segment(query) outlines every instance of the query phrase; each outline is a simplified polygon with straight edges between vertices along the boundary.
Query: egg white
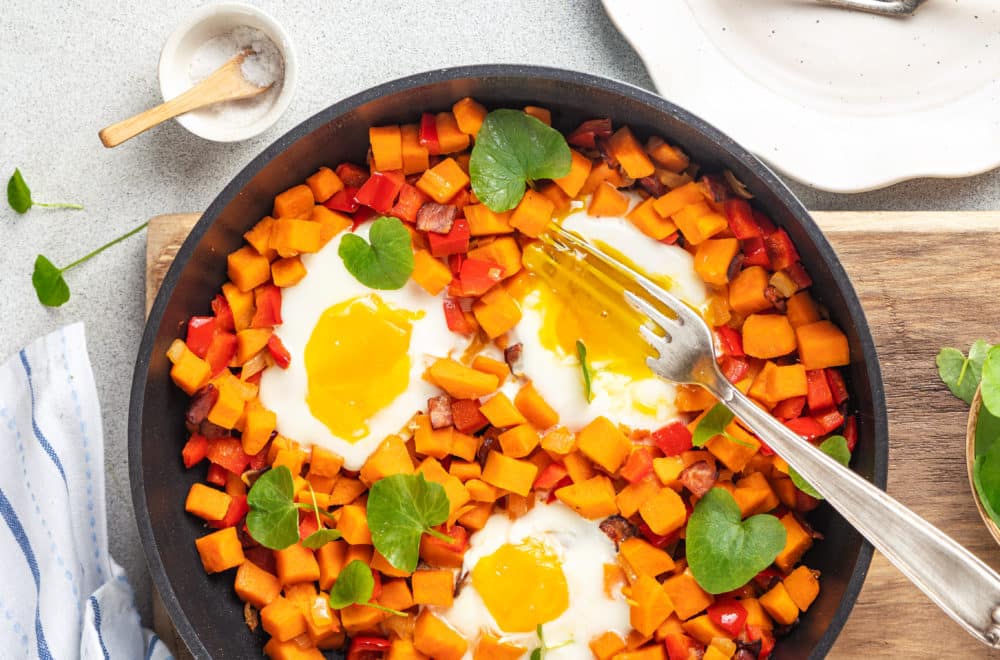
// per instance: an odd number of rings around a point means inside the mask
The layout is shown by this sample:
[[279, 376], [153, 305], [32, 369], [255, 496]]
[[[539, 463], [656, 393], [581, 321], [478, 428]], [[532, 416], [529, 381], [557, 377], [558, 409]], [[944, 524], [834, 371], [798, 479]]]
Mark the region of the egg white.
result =
[[[263, 405], [277, 415], [277, 432], [304, 445], [321, 446], [343, 457], [348, 470], [359, 470], [367, 458], [388, 435], [400, 432], [415, 413], [426, 407], [427, 399], [441, 392], [421, 377], [433, 358], [447, 355], [456, 347], [467, 342], [462, 337], [449, 331], [442, 310], [440, 297], [431, 296], [411, 279], [399, 290], [372, 291], [347, 271], [338, 252], [343, 232], [336, 236], [318, 253], [301, 256], [308, 273], [299, 283], [283, 290], [282, 307], [283, 323], [274, 330], [291, 355], [291, 362], [287, 370], [274, 366], [264, 370], [260, 385], [260, 399]], [[413, 321], [409, 353], [411, 362], [409, 386], [388, 405], [368, 419], [368, 436], [352, 443], [334, 435], [329, 428], [313, 415], [307, 402], [308, 380], [304, 356], [306, 346], [319, 319], [329, 307], [350, 299], [375, 294], [392, 307], [423, 313], [422, 317]], [[371, 223], [360, 226], [355, 233], [367, 240]]]
[[[559, 647], [547, 652], [545, 657], [555, 660], [592, 657], [588, 644], [595, 637], [607, 631], [613, 631], [625, 637], [631, 629], [628, 604], [619, 592], [610, 599], [604, 592], [604, 564], [615, 564], [617, 555], [613, 542], [598, 528], [598, 522], [584, 519], [560, 502], [549, 504], [538, 502], [529, 512], [513, 521], [504, 513], [495, 514], [488, 519], [484, 527], [470, 536], [470, 546], [465, 555], [462, 573], [468, 576], [481, 558], [493, 554], [504, 544], [516, 544], [528, 539], [544, 542], [558, 556], [567, 581], [570, 605], [559, 617], [542, 626], [547, 647]], [[483, 631], [491, 632], [505, 642], [509, 642], [527, 649], [526, 658], [539, 643], [536, 633], [506, 633], [500, 630], [470, 578], [461, 588], [451, 607], [436, 612], [471, 643], [464, 658], [472, 658], [476, 641]]]
[[[588, 403], [585, 397], [580, 364], [576, 355], [560, 355], [541, 344], [540, 335], [545, 319], [542, 298], [537, 292], [530, 292], [522, 302], [522, 319], [511, 334], [511, 340], [522, 344], [523, 370], [542, 396], [560, 414], [560, 423], [576, 431], [601, 415], [635, 429], [655, 429], [676, 416], [675, 401], [675, 386], [649, 372], [649, 378], [635, 380], [602, 368], [601, 363], [592, 363], [592, 400]], [[606, 245], [629, 258], [637, 269], [649, 276], [665, 276], [670, 278], [673, 293], [696, 308], [702, 308], [707, 297], [705, 285], [695, 271], [692, 256], [682, 248], [657, 242], [645, 235], [628, 220], [620, 217], [593, 217], [581, 209], [565, 217], [561, 226], [593, 242]]]

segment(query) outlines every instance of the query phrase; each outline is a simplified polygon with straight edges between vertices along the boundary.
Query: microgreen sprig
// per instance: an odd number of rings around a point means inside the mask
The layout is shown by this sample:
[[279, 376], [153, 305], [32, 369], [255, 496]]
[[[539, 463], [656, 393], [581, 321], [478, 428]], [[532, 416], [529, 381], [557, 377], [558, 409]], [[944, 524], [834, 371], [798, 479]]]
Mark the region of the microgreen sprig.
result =
[[37, 206], [51, 208], [63, 208], [79, 210], [83, 209], [83, 205], [68, 203], [44, 203], [33, 200], [31, 194], [30, 190], [18, 168], [16, 168], [7, 185], [7, 195], [8, 203], [14, 211], [20, 214], [25, 214], [32, 206]]
[[588, 403], [592, 401], [592, 376], [591, 369], [587, 361], [587, 350], [583, 341], [578, 339], [576, 342], [577, 355], [580, 365], [583, 377], [585, 394]]
[[369, 566], [360, 560], [353, 560], [342, 569], [330, 591], [329, 604], [334, 609], [342, 609], [352, 605], [361, 605], [390, 613], [396, 615], [406, 617], [407, 613], [383, 606], [375, 602], [371, 602], [374, 591], [374, 577]]

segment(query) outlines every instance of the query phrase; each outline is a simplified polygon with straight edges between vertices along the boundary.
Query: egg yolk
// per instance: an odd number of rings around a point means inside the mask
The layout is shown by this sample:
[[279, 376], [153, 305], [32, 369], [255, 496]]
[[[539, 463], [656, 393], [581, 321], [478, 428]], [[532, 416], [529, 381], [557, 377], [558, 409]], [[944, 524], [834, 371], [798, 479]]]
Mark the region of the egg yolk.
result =
[[518, 544], [505, 544], [492, 554], [480, 559], [471, 572], [472, 583], [499, 627], [505, 632], [534, 632], [538, 626], [558, 618], [567, 609], [569, 602], [567, 581], [558, 557], [552, 549], [539, 541], [528, 539]]
[[[598, 365], [603, 370], [615, 372], [633, 380], [652, 377], [645, 359], [653, 353], [640, 337], [639, 328], [644, 319], [628, 305], [623, 296], [624, 288], [616, 285], [612, 280], [602, 278], [591, 264], [573, 253], [548, 251], [540, 242], [525, 248], [523, 258], [525, 266], [537, 277], [538, 307], [543, 317], [539, 340], [544, 347], [563, 356], [577, 356], [577, 340], [585, 344], [588, 362]], [[609, 247], [601, 245], [606, 252]]]
[[376, 294], [349, 299], [325, 310], [316, 325], [305, 348], [304, 359], [307, 377], [307, 403], [312, 414], [330, 429], [333, 435], [353, 443], [368, 435], [367, 420], [388, 405], [408, 387], [410, 372], [409, 348], [413, 322], [424, 314], [390, 307]]

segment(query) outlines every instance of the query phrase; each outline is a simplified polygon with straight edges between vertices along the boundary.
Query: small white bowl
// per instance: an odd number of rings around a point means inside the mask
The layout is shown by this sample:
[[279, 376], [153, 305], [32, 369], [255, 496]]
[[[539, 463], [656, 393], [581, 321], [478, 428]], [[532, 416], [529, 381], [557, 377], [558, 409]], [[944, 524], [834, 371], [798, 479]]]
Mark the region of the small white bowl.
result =
[[189, 72], [192, 60], [199, 47], [210, 39], [227, 33], [240, 26], [247, 26], [262, 31], [275, 45], [284, 59], [284, 72], [279, 92], [270, 109], [262, 116], [247, 125], [236, 125], [208, 111], [196, 111], [177, 117], [176, 121], [195, 135], [215, 142], [235, 142], [256, 136], [272, 126], [286, 110], [294, 94], [297, 74], [294, 50], [286, 32], [276, 20], [258, 8], [240, 3], [227, 2], [200, 7], [185, 19], [168, 38], [161, 52], [158, 70], [161, 93], [165, 101], [173, 98], [193, 86]]

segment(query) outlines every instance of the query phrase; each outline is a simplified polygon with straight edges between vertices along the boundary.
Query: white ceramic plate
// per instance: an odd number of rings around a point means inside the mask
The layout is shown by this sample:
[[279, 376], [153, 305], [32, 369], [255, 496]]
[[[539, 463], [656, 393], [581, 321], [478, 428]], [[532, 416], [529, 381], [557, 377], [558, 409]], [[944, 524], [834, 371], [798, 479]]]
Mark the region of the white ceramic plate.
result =
[[958, 177], [978, 173], [1000, 165], [1000, 0], [929, 0], [914, 17], [888, 18], [821, 5], [810, 0], [603, 0], [607, 13], [643, 59], [660, 94], [706, 119], [785, 173], [815, 187], [834, 192], [861, 192], [919, 176]]

